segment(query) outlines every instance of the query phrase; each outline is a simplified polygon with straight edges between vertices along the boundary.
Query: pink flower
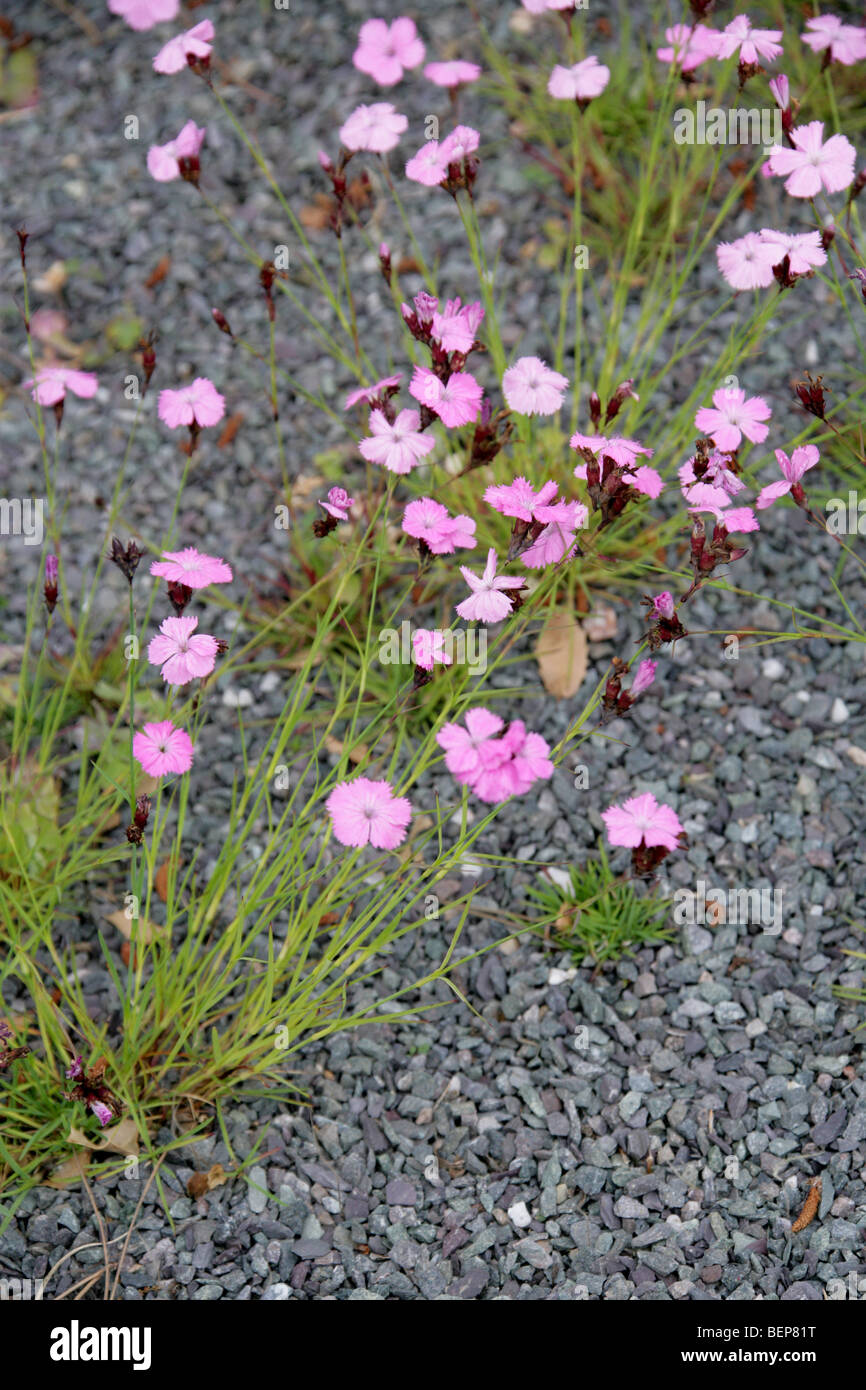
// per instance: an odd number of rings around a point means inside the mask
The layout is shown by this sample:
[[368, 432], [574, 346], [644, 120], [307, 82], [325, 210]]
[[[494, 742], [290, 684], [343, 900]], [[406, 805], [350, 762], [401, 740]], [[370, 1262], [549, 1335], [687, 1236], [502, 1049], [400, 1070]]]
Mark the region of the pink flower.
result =
[[627, 474], [624, 481], [641, 493], [653, 499], [659, 496], [664, 486], [663, 478], [655, 469], [647, 465], [642, 466]]
[[179, 7], [179, 0], [108, 0], [108, 8], [110, 12], [123, 18], [131, 28], [137, 31], [145, 31], [160, 22], [176, 19]]
[[146, 723], [143, 729], [135, 734], [133, 740], [133, 755], [148, 775], [158, 778], [170, 773], [182, 774], [188, 771], [193, 762], [193, 746], [189, 736], [184, 730], [175, 727], [169, 719], [161, 722]]
[[406, 16], [397, 19], [389, 26], [384, 19], [377, 18], [366, 21], [359, 30], [358, 45], [353, 55], [353, 62], [356, 68], [370, 76], [382, 86], [393, 86], [402, 79], [405, 69], [413, 69], [423, 61], [425, 52], [424, 44], [418, 36], [414, 21]]
[[376, 401], [386, 393], [391, 394], [391, 388], [397, 387], [402, 377], [402, 373], [398, 373], [380, 380], [371, 386], [357, 389], [347, 396], [344, 406], [344, 410], [348, 410], [361, 401], [368, 403]]
[[739, 62], [744, 65], [758, 64], [761, 60], [772, 61], [782, 53], [782, 45], [778, 42], [782, 37], [782, 31], [753, 28], [750, 19], [744, 15], [737, 15], [712, 41], [716, 57], [721, 60], [727, 59], [739, 52]]
[[436, 741], [445, 752], [445, 763], [449, 771], [462, 782], [467, 783], [483, 770], [479, 749], [503, 729], [503, 720], [482, 706], [468, 711], [465, 717], [465, 729], [459, 723], [450, 723], [443, 726], [436, 735]]
[[480, 133], [474, 128], [464, 125], [458, 125], [439, 145], [439, 154], [445, 160], [446, 164], [459, 163], [469, 155], [476, 152], [480, 143]]
[[726, 455], [714, 450], [711, 454], [702, 481], [698, 482], [694, 469], [696, 455], [689, 459], [678, 471], [683, 493], [687, 500], [692, 500], [691, 490], [695, 486], [712, 485], [714, 490], [720, 489], [732, 497], [744, 489], [744, 484], [727, 466], [728, 460]]
[[423, 541], [433, 554], [452, 554], [457, 547], [474, 549], [476, 542], [475, 534], [476, 524], [474, 519], [463, 514], [451, 517], [446, 507], [430, 498], [425, 497], [408, 503], [404, 511], [402, 529], [407, 535]]
[[812, 198], [823, 189], [828, 193], [839, 192], [849, 187], [854, 178], [855, 148], [845, 136], [837, 134], [823, 142], [823, 121], [817, 120], [791, 129], [789, 137], [795, 149], [780, 145], [775, 147], [763, 169], [768, 175], [786, 177], [785, 188], [791, 196]]
[[109, 1107], [103, 1102], [95, 1098], [88, 1099], [89, 1108], [103, 1126], [109, 1123], [113, 1117], [113, 1113]]
[[497, 737], [503, 727], [503, 721], [482, 706], [467, 712], [465, 720], [466, 728], [456, 723], [444, 725], [437, 735], [437, 742], [445, 751], [446, 766], [459, 781], [469, 786], [480, 799], [490, 804], [498, 804], [513, 795], [526, 793], [537, 779], [550, 779], [555, 768], [549, 757], [550, 748], [538, 733], [527, 732], [522, 720], [513, 721], [502, 737]]
[[388, 781], [374, 781], [361, 777], [338, 783], [327, 798], [326, 808], [332, 824], [334, 836], [341, 844], [352, 847], [360, 847], [368, 843], [378, 849], [394, 849], [405, 839], [412, 812], [411, 802], [406, 798], [395, 796]]
[[645, 692], [654, 682], [658, 663], [646, 658], [640, 662], [636, 673], [631, 683], [629, 693], [633, 699]]
[[214, 637], [195, 633], [199, 618], [187, 616], [165, 618], [160, 626], [160, 634], [152, 639], [148, 647], [148, 661], [153, 665], [160, 665], [162, 677], [167, 684], [174, 686], [182, 686], [194, 679], [207, 676], [214, 668], [218, 645]]
[[705, 407], [698, 410], [694, 419], [697, 429], [711, 437], [717, 448], [727, 451], [737, 450], [743, 435], [754, 443], [762, 442], [768, 434], [768, 428], [763, 422], [772, 416], [771, 407], [760, 397], [752, 397], [747, 400], [742, 388], [721, 388], [713, 394], [713, 408]]
[[474, 342], [485, 312], [479, 301], [461, 307], [461, 300], [457, 298], [447, 301], [443, 312], [434, 312], [432, 322], [432, 334], [445, 352], [468, 353]]
[[428, 63], [423, 70], [423, 75], [429, 80], [439, 86], [452, 89], [464, 84], [477, 80], [481, 73], [481, 69], [477, 64], [462, 60], [436, 61]]
[[535, 520], [545, 523], [544, 529], [533, 543], [520, 556], [522, 563], [528, 568], [534, 569], [558, 562], [564, 557], [570, 558], [574, 553], [577, 545], [575, 534], [577, 529], [586, 526], [588, 518], [587, 508], [579, 502], [560, 501], [551, 505], [536, 507]]
[[520, 0], [524, 8], [529, 12], [533, 14], [541, 14], [548, 11], [564, 11], [573, 7], [575, 0]]
[[451, 654], [451, 633], [440, 630], [416, 629], [412, 635], [412, 640], [415, 664], [425, 670], [432, 670], [436, 662], [447, 666], [453, 664], [453, 658]]
[[147, 168], [152, 177], [158, 182], [171, 181], [179, 177], [181, 173], [180, 164], [181, 159], [194, 160], [198, 158], [206, 133], [206, 128], [198, 128], [193, 120], [186, 123], [175, 139], [161, 146], [150, 146], [147, 157]]
[[334, 487], [329, 490], [327, 503], [319, 501], [319, 505], [325, 510], [327, 514], [339, 521], [345, 522], [349, 519], [348, 510], [354, 503], [355, 499], [349, 496], [345, 489], [341, 487]]
[[760, 234], [762, 241], [768, 246], [774, 248], [774, 254], [778, 256], [777, 265], [788, 255], [791, 273], [795, 275], [807, 274], [812, 268], [826, 264], [827, 256], [821, 243], [821, 233], [816, 230], [798, 234], [784, 232], [763, 228]]
[[372, 410], [369, 420], [370, 436], [359, 443], [359, 451], [366, 460], [380, 464], [390, 471], [401, 474], [408, 474], [435, 447], [435, 439], [431, 436], [420, 432], [420, 415], [416, 410], [407, 409], [400, 412], [392, 425], [381, 410]]
[[602, 812], [611, 845], [635, 848], [643, 844], [647, 847], [663, 847], [671, 852], [678, 848], [678, 838], [683, 829], [673, 808], [666, 804], [657, 802], [650, 792], [626, 800], [621, 806], [614, 804]]
[[755, 503], [756, 508], [760, 510], [769, 507], [772, 503], [793, 490], [795, 486], [799, 485], [805, 473], [818, 463], [820, 456], [818, 448], [813, 445], [806, 445], [794, 449], [790, 458], [780, 448], [774, 452], [783, 476], [782, 480], [765, 486], [761, 491]]
[[710, 512], [717, 522], [721, 522], [729, 533], [738, 532], [748, 532], [760, 529], [751, 507], [731, 508], [731, 496], [725, 489], [698, 482], [690, 489], [687, 495], [689, 503], [688, 512], [693, 513]]
[[353, 152], [362, 151], [384, 153], [394, 148], [399, 142], [400, 135], [408, 128], [408, 117], [397, 112], [391, 103], [381, 102], [368, 105], [359, 105], [351, 114], [340, 129], [340, 140], [345, 149]]
[[461, 571], [471, 591], [470, 597], [456, 605], [456, 612], [465, 619], [489, 623], [499, 623], [512, 612], [512, 603], [506, 591], [521, 588], [524, 582], [516, 577], [496, 576], [497, 558], [495, 549], [491, 548], [488, 553], [487, 563], [481, 578], [466, 567], [461, 566]]
[[211, 41], [214, 37], [214, 27], [210, 19], [205, 19], [190, 29], [170, 40], [163, 46], [153, 60], [153, 70], [163, 74], [174, 74], [189, 66], [188, 59], [200, 60], [209, 58], [212, 50]]
[[[609, 439], [602, 436], [587, 436], [576, 432], [569, 441], [572, 448], [589, 448], [598, 456], [611, 458], [617, 466], [629, 468], [635, 466], [638, 456], [644, 455], [651, 458], [655, 450], [641, 445], [638, 441], [619, 436], [613, 436]], [[574, 476], [586, 479], [586, 464], [578, 464], [574, 470]]]
[[662, 61], [676, 64], [682, 73], [692, 72], [699, 64], [715, 56], [716, 42], [716, 32], [699, 23], [693, 26], [686, 24], [678, 24], [666, 29], [665, 34], [668, 46], [657, 50], [657, 57]]
[[[777, 248], [764, 240], [762, 234], [752, 231], [732, 242], [721, 242], [716, 249], [717, 264], [721, 273], [731, 287], [736, 291], [768, 287], [774, 282], [773, 266], [777, 264]], [[778, 258], [782, 259], [784, 251]]]
[[408, 179], [429, 187], [439, 186], [446, 178], [448, 171], [446, 158], [442, 155], [439, 142], [435, 140], [428, 140], [415, 155], [405, 165], [405, 174]]
[[768, 84], [771, 93], [779, 109], [784, 112], [789, 110], [790, 104], [790, 87], [788, 77], [784, 74], [779, 74], [771, 79]]
[[67, 390], [84, 399], [93, 398], [98, 388], [98, 378], [92, 373], [68, 369], [60, 366], [46, 366], [37, 370], [36, 376], [22, 383], [23, 388], [32, 388], [31, 393], [33, 399], [43, 406], [52, 406], [64, 400]]
[[547, 91], [550, 96], [557, 99], [572, 100], [582, 104], [588, 102], [602, 93], [609, 82], [610, 72], [608, 67], [600, 63], [596, 56], [592, 55], [570, 67], [555, 65], [548, 81]]
[[162, 560], [153, 562], [150, 567], [150, 573], [164, 579], [170, 583], [179, 583], [191, 589], [196, 590], [206, 587], [213, 583], [224, 583], [231, 582], [233, 577], [231, 567], [221, 559], [198, 552], [195, 547], [188, 547], [178, 552], [162, 552]]
[[164, 389], [159, 393], [158, 416], [170, 428], [195, 425], [201, 428], [216, 425], [225, 413], [225, 400], [208, 378], [198, 377], [189, 386], [178, 389]]
[[490, 485], [484, 493], [484, 500], [502, 514], [528, 523], [536, 519], [536, 509], [540, 506], [547, 506], [555, 496], [558, 488], [556, 481], [546, 481], [536, 494], [527, 478], [518, 475], [509, 485]]
[[522, 357], [504, 373], [502, 384], [503, 394], [509, 407], [518, 413], [525, 416], [554, 414], [561, 407], [564, 391], [569, 387], [568, 379], [550, 368], [538, 357]]
[[811, 18], [806, 21], [806, 28], [812, 32], [800, 34], [802, 41], [816, 53], [829, 49], [830, 59], [847, 66], [866, 57], [866, 29], [845, 24], [836, 15], [829, 14]]
[[416, 366], [409, 389], [411, 395], [438, 415], [447, 428], [458, 427], [476, 420], [481, 406], [482, 388], [470, 373], [462, 372], [453, 373], [445, 385], [430, 369]]
[[672, 594], [668, 591], [664, 591], [652, 599], [652, 616], [669, 621], [675, 617], [675, 606]]

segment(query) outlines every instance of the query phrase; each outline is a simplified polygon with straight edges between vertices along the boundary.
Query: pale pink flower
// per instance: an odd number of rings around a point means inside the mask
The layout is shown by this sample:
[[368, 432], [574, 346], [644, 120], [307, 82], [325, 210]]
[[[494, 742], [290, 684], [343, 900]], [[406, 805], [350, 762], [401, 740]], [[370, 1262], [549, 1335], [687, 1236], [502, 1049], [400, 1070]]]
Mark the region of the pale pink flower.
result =
[[335, 837], [341, 844], [352, 847], [361, 847], [368, 843], [377, 849], [394, 849], [405, 839], [412, 812], [411, 802], [406, 797], [396, 797], [390, 784], [386, 780], [374, 781], [362, 777], [337, 783], [327, 799], [326, 806]]
[[481, 69], [477, 64], [463, 60], [454, 60], [450, 61], [434, 61], [427, 64], [423, 70], [423, 75], [429, 80], [439, 86], [452, 89], [464, 84], [477, 80], [481, 73]]
[[498, 734], [504, 726], [501, 718], [483, 707], [477, 707], [466, 712], [465, 728], [457, 723], [444, 724], [436, 736], [436, 742], [445, 752], [445, 763], [449, 771], [462, 782], [468, 783], [484, 769], [479, 750]]
[[632, 680], [629, 693], [633, 699], [645, 692], [654, 682], [658, 663], [649, 659], [644, 659], [639, 664], [636, 674]]
[[773, 267], [777, 262], [777, 248], [765, 241], [760, 233], [752, 231], [732, 242], [721, 242], [716, 249], [716, 257], [719, 270], [730, 286], [737, 291], [765, 288], [773, 284]]
[[[652, 457], [654, 450], [641, 444], [637, 441], [620, 436], [613, 436], [609, 439], [602, 436], [591, 436], [575, 433], [569, 441], [572, 448], [589, 448], [598, 456], [610, 458], [618, 467], [631, 468], [636, 467], [636, 461], [639, 456]], [[580, 478], [586, 479], [586, 464], [580, 463], [574, 470], [574, 475]]]
[[847, 189], [853, 181], [856, 149], [844, 135], [836, 134], [823, 142], [823, 121], [816, 120], [791, 129], [789, 137], [795, 149], [780, 145], [775, 147], [764, 167], [764, 173], [785, 178], [785, 190], [793, 196], [811, 199], [822, 190], [830, 194]]
[[435, 447], [435, 439], [430, 435], [420, 432], [420, 415], [416, 410], [406, 409], [399, 412], [392, 425], [381, 410], [372, 410], [368, 423], [372, 435], [359, 443], [359, 451], [366, 460], [380, 464], [393, 473], [408, 474]]
[[817, 53], [829, 49], [830, 59], [847, 66], [866, 58], [866, 29], [846, 24], [835, 15], [827, 14], [806, 20], [806, 27], [810, 32], [801, 34], [801, 41]]
[[716, 34], [712, 42], [715, 51], [714, 56], [722, 61], [738, 53], [740, 63], [744, 65], [758, 64], [761, 60], [772, 61], [782, 53], [782, 45], [778, 42], [782, 37], [782, 31], [753, 28], [750, 19], [745, 15], [737, 15], [725, 28], [722, 32]]
[[600, 63], [597, 57], [592, 55], [569, 67], [558, 65], [554, 67], [547, 84], [547, 93], [555, 99], [573, 100], [583, 104], [599, 96], [609, 83], [610, 71], [608, 67]]
[[349, 496], [346, 490], [341, 487], [333, 487], [329, 490], [327, 501], [323, 502], [319, 501], [319, 504], [327, 514], [342, 522], [349, 520], [349, 508], [354, 505], [355, 499]]
[[732, 451], [738, 448], [743, 436], [755, 443], [763, 442], [768, 433], [768, 427], [763, 422], [771, 418], [772, 411], [764, 399], [756, 396], [746, 399], [745, 392], [740, 388], [720, 388], [712, 395], [713, 407], [704, 407], [698, 410], [695, 417], [695, 427], [710, 437], [719, 450]]
[[569, 558], [575, 553], [577, 543], [575, 534], [578, 529], [586, 526], [588, 519], [588, 509], [579, 502], [560, 501], [549, 505], [542, 505], [535, 509], [535, 520], [545, 523], [544, 529], [533, 543], [520, 556], [522, 563], [528, 568], [534, 569], [558, 562], [564, 557]]
[[405, 174], [408, 179], [429, 187], [439, 186], [446, 178], [448, 172], [447, 161], [441, 153], [439, 141], [429, 139], [405, 165]]
[[688, 500], [690, 504], [687, 509], [690, 513], [697, 514], [703, 512], [711, 513], [717, 522], [721, 522], [729, 533], [754, 531], [760, 529], [757, 520], [751, 507], [730, 507], [731, 497], [725, 489], [697, 482], [688, 492]]
[[412, 635], [412, 641], [415, 664], [425, 670], [432, 670], [435, 663], [447, 666], [453, 664], [453, 657], [451, 653], [451, 634], [442, 630], [415, 629]]
[[460, 162], [478, 149], [480, 142], [480, 133], [474, 128], [464, 125], [458, 125], [449, 135], [439, 143], [439, 155], [447, 164]]
[[370, 19], [363, 24], [359, 32], [358, 45], [353, 55], [353, 64], [361, 71], [370, 76], [382, 86], [393, 86], [402, 79], [404, 71], [417, 67], [424, 60], [425, 48], [417, 33], [414, 21], [407, 17], [399, 17], [389, 26], [385, 20], [380, 18]]
[[430, 498], [424, 497], [408, 503], [404, 511], [402, 526], [403, 531], [410, 536], [423, 541], [433, 554], [452, 554], [456, 548], [474, 548], [476, 544], [475, 530], [477, 525], [474, 519], [463, 514], [452, 517], [444, 505]]
[[461, 572], [471, 591], [470, 597], [455, 606], [457, 613], [465, 619], [488, 623], [499, 623], [512, 612], [512, 603], [506, 591], [510, 589], [520, 589], [523, 585], [521, 578], [496, 575], [497, 557], [495, 549], [491, 548], [488, 553], [487, 563], [481, 578], [466, 567], [461, 566]]
[[664, 486], [663, 479], [657, 470], [647, 465], [642, 465], [633, 471], [626, 473], [624, 481], [641, 493], [653, 499], [659, 496]]
[[103, 1126], [107, 1125], [113, 1118], [113, 1112], [105, 1103], [95, 1098], [90, 1098], [87, 1103], [92, 1112]]
[[777, 265], [788, 255], [791, 273], [795, 275], [807, 274], [811, 269], [826, 264], [827, 256], [821, 242], [821, 233], [817, 230], [797, 234], [762, 228], [760, 234], [762, 241], [768, 246], [774, 248], [774, 253], [778, 258]]
[[174, 74], [189, 66], [189, 57], [199, 61], [210, 57], [215, 30], [213, 24], [209, 19], [205, 19], [188, 30], [168, 41], [160, 50], [153, 60], [153, 70], [163, 74]]
[[170, 720], [145, 723], [143, 729], [135, 734], [133, 740], [133, 755], [149, 776], [158, 778], [170, 773], [182, 774], [188, 771], [193, 762], [193, 746], [189, 735], [183, 730], [175, 727]]
[[214, 668], [218, 645], [216, 639], [208, 635], [195, 633], [199, 618], [190, 616], [178, 616], [165, 618], [160, 626], [160, 633], [151, 640], [148, 647], [148, 661], [153, 665], [161, 665], [161, 674], [166, 683], [173, 686], [182, 686], [194, 679], [207, 676]]
[[408, 127], [408, 117], [397, 112], [391, 103], [380, 102], [368, 105], [359, 105], [340, 128], [340, 139], [344, 148], [352, 152], [365, 151], [376, 153], [385, 153], [396, 147], [402, 134]]
[[155, 145], [150, 147], [147, 157], [147, 169], [154, 179], [161, 182], [170, 181], [180, 177], [180, 159], [197, 159], [206, 135], [206, 128], [198, 128], [193, 120], [189, 120], [184, 126], [175, 139], [161, 146]]
[[179, 583], [195, 591], [215, 583], [224, 583], [231, 582], [233, 577], [231, 567], [220, 558], [210, 556], [200, 552], [194, 547], [187, 547], [179, 552], [163, 552], [161, 560], [153, 562], [150, 567], [150, 573], [171, 583]]
[[790, 492], [802, 479], [805, 473], [819, 463], [820, 453], [815, 445], [805, 445], [794, 449], [790, 457], [781, 449], [775, 450], [775, 456], [783, 476], [782, 480], [769, 484], [762, 489], [755, 503], [756, 508], [761, 510], [771, 506], [773, 502]]
[[745, 533], [761, 529], [751, 507], [729, 507], [716, 514], [716, 520], [722, 522], [729, 533]]
[[202, 428], [215, 425], [221, 420], [225, 412], [225, 400], [208, 378], [198, 377], [189, 386], [177, 389], [164, 389], [159, 393], [158, 408], [159, 418], [170, 428], [195, 425]]
[[361, 401], [371, 403], [377, 400], [392, 388], [398, 386], [403, 374], [398, 373], [380, 380], [371, 386], [359, 388], [349, 393], [344, 404], [344, 410], [348, 410]]
[[23, 389], [31, 388], [32, 398], [42, 406], [52, 406], [64, 400], [67, 390], [84, 399], [93, 398], [98, 388], [98, 380], [94, 374], [52, 365], [38, 369], [35, 377], [22, 382]]
[[601, 813], [606, 825], [608, 837], [612, 845], [636, 848], [643, 844], [648, 848], [659, 847], [672, 851], [678, 848], [678, 838], [683, 829], [673, 808], [664, 803], [658, 803], [650, 792], [627, 799], [622, 805], [612, 805]]
[[533, 14], [541, 14], [548, 11], [562, 11], [573, 8], [574, 0], [520, 0], [524, 8], [529, 12]]
[[108, 0], [108, 8], [110, 12], [123, 18], [131, 28], [137, 31], [148, 30], [158, 23], [176, 19], [179, 7], [179, 0]]
[[546, 506], [551, 503], [558, 489], [558, 484], [553, 480], [546, 481], [536, 494], [526, 477], [518, 476], [506, 485], [490, 485], [484, 493], [484, 500], [502, 514], [527, 522], [535, 520], [538, 506]]
[[677, 24], [666, 29], [665, 36], [668, 46], [656, 50], [657, 56], [662, 62], [675, 63], [681, 72], [687, 73], [695, 70], [699, 64], [715, 56], [715, 48], [716, 32], [699, 23], [693, 26], [686, 24]]
[[483, 392], [481, 386], [470, 373], [462, 372], [453, 373], [445, 385], [430, 369], [416, 366], [409, 388], [410, 395], [436, 413], [446, 427], [458, 427], [477, 420]]
[[564, 391], [569, 387], [568, 379], [550, 368], [539, 357], [530, 356], [521, 358], [504, 373], [502, 384], [503, 395], [509, 407], [517, 413], [525, 416], [554, 414], [561, 407]]
[[468, 353], [474, 342], [485, 312], [479, 301], [461, 307], [461, 298], [447, 301], [443, 312], [434, 312], [432, 322], [432, 335], [439, 343], [445, 352]]

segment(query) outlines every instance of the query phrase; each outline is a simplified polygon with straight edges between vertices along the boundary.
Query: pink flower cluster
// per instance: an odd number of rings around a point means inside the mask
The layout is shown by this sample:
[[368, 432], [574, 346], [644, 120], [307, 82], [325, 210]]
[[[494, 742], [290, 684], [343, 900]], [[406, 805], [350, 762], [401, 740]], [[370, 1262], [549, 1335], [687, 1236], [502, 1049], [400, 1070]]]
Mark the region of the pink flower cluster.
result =
[[774, 272], [788, 256], [790, 276], [808, 275], [828, 260], [818, 230], [801, 233], [787, 233], [763, 227], [759, 232], [750, 232], [732, 242], [721, 242], [716, 249], [718, 267], [728, 284], [736, 291], [765, 288], [773, 284], [775, 277]]
[[550, 748], [540, 734], [528, 731], [521, 720], [514, 720], [503, 734], [504, 720], [483, 707], [478, 707], [466, 713], [465, 727], [457, 723], [444, 724], [437, 734], [437, 742], [444, 751], [446, 765], [451, 773], [486, 803], [498, 804], [512, 796], [527, 793], [537, 780], [548, 780], [553, 774], [554, 766], [549, 757]]

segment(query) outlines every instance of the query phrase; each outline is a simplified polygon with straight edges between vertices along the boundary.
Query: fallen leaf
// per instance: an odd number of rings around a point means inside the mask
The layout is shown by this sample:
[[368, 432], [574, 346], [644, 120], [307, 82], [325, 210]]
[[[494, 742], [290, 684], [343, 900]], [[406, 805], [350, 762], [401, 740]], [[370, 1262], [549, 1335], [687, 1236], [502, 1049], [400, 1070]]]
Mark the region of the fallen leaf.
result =
[[[357, 764], [365, 760], [369, 753], [369, 747], [364, 744], [358, 744], [351, 749], [348, 755], [351, 762]], [[325, 746], [328, 751], [333, 753], [338, 756], [342, 754], [344, 750], [344, 743], [330, 735], [325, 738]]]
[[303, 226], [311, 230], [323, 230], [330, 225], [331, 217], [336, 205], [334, 199], [325, 193], [320, 192], [315, 194], [313, 203], [302, 206], [299, 213], [299, 218]]
[[178, 862], [177, 857], [173, 855], [166, 859], [157, 870], [154, 879], [154, 886], [162, 902], [167, 902], [168, 896], [168, 885], [169, 877], [173, 870], [177, 868]]
[[[110, 914], [106, 914], [106, 920], [119, 930], [126, 940], [130, 941], [132, 937], [133, 919], [127, 916], [125, 910], [121, 909]], [[143, 944], [148, 944], [153, 940], [154, 934], [159, 932], [161, 928], [140, 917], [137, 921], [137, 940]]]
[[601, 605], [595, 609], [583, 621], [583, 628], [589, 641], [599, 642], [616, 636], [617, 629], [617, 615], [614, 609], [609, 605]]
[[421, 268], [416, 259], [412, 256], [404, 255], [400, 259], [397, 265], [398, 274], [416, 273], [421, 274]]
[[229, 417], [217, 441], [217, 447], [221, 449], [229, 447], [233, 442], [245, 417], [242, 412], [236, 412]]
[[535, 653], [542, 681], [546, 690], [556, 698], [563, 699], [574, 695], [580, 686], [587, 669], [587, 649], [586, 637], [574, 614], [558, 609], [539, 636], [536, 646]]
[[192, 1198], [197, 1199], [203, 1196], [208, 1192], [226, 1183], [232, 1175], [225, 1172], [221, 1164], [217, 1163], [206, 1172], [193, 1172], [187, 1183], [187, 1193]]
[[171, 257], [168, 255], [164, 255], [144, 282], [144, 288], [151, 289], [166, 278], [171, 265]]
[[61, 260], [55, 260], [43, 273], [35, 277], [33, 283], [35, 289], [42, 293], [57, 293], [63, 288], [68, 277], [65, 263]]
[[812, 1181], [808, 1195], [799, 1216], [791, 1228], [793, 1233], [798, 1233], [808, 1227], [814, 1219], [819, 1206], [822, 1190], [822, 1181], [820, 1177]]
[[54, 1169], [49, 1178], [45, 1180], [44, 1185], [61, 1189], [81, 1180], [86, 1176], [90, 1161], [87, 1150], [74, 1154]]
[[93, 1151], [111, 1151], [130, 1156], [139, 1154], [139, 1135], [134, 1119], [126, 1117], [113, 1126], [103, 1131], [99, 1139], [85, 1134], [72, 1126], [68, 1138], [70, 1142]]

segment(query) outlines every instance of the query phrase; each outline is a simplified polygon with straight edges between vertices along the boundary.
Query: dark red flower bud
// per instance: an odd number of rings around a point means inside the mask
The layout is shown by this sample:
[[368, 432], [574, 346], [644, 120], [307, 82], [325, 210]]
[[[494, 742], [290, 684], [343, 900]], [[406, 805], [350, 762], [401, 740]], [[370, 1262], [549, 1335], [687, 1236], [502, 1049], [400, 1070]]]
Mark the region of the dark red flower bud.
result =
[[224, 314], [217, 308], [213, 308], [211, 312], [213, 320], [221, 332], [232, 338], [234, 337], [230, 326]]

